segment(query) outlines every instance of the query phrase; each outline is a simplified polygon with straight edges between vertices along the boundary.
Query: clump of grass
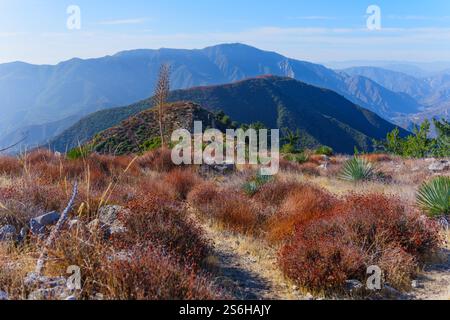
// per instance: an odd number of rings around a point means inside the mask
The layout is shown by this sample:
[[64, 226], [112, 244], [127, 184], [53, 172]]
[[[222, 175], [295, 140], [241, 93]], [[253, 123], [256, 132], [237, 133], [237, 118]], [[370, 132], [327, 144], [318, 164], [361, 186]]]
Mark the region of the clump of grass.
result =
[[428, 182], [423, 184], [418, 191], [417, 200], [418, 205], [431, 217], [435, 217], [448, 216], [450, 213], [450, 177], [443, 177], [438, 177]]
[[345, 163], [341, 172], [339, 176], [343, 180], [356, 182], [361, 181], [365, 181], [369, 180], [374, 176], [375, 172], [373, 165], [365, 159], [363, 158], [354, 157]]

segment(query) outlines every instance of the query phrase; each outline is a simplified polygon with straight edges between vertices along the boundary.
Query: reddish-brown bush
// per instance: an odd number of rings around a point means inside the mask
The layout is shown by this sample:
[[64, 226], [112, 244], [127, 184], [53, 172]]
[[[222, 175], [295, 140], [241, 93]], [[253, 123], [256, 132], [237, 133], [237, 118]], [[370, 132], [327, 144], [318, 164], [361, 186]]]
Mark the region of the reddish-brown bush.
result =
[[368, 154], [360, 156], [370, 162], [374, 163], [391, 161], [392, 159], [392, 157], [390, 155], [386, 154]]
[[219, 189], [210, 183], [204, 183], [195, 188], [188, 196], [189, 202], [192, 206], [201, 212], [205, 217], [216, 220], [224, 227], [235, 232], [250, 234], [258, 233], [265, 220], [264, 216], [257, 208], [252, 201], [243, 195], [232, 190], [224, 189]]
[[221, 292], [214, 288], [211, 280], [203, 276], [196, 274], [193, 270], [178, 264], [176, 260], [162, 250], [154, 246], [150, 246], [146, 248], [135, 251], [131, 254], [132, 258], [128, 259], [114, 259], [106, 271], [108, 281], [104, 289], [106, 296], [122, 300], [211, 300], [224, 298]]
[[149, 152], [140, 157], [136, 160], [138, 165], [143, 169], [146, 169], [161, 172], [167, 172], [177, 167], [173, 162], [171, 156], [171, 150], [167, 149], [158, 149]]
[[332, 195], [327, 192], [307, 184], [297, 184], [294, 189], [282, 203], [278, 213], [271, 217], [268, 223], [268, 239], [272, 242], [277, 242], [285, 240], [287, 238], [294, 232], [296, 225], [306, 223], [311, 220], [320, 218], [330, 214], [330, 211], [337, 201]]
[[[346, 279], [355, 278], [364, 282], [365, 276], [361, 266], [377, 265], [382, 267], [387, 280], [393, 285], [400, 288], [411, 280], [412, 271], [425, 253], [432, 252], [438, 247], [439, 239], [439, 233], [433, 223], [404, 206], [398, 199], [381, 195], [353, 195], [336, 205], [330, 213], [319, 219], [312, 219], [305, 223], [298, 224], [294, 235], [286, 245], [282, 248], [280, 256], [280, 265], [285, 273], [300, 284], [307, 287], [325, 290], [342, 287]], [[333, 260], [335, 256], [339, 257], [334, 264]], [[331, 269], [336, 275], [330, 276]], [[325, 262], [331, 265], [325, 268]]]
[[16, 158], [5, 156], [1, 156], [0, 159], [0, 175], [19, 176], [22, 172], [22, 167], [18, 160]]
[[[301, 286], [313, 290], [326, 292], [338, 289], [350, 278], [359, 278], [363, 271], [364, 263], [363, 254], [357, 247], [341, 242], [334, 237], [321, 236], [320, 240], [313, 237], [305, 239], [298, 234], [294, 241], [282, 248], [281, 253], [280, 266], [284, 274]], [[315, 230], [307, 230], [315, 234]]]
[[165, 175], [164, 180], [169, 185], [174, 189], [179, 199], [182, 200], [186, 199], [187, 196], [194, 186], [200, 183], [200, 177], [194, 173], [189, 169], [183, 169], [179, 168], [171, 171]]
[[127, 228], [127, 232], [118, 241], [129, 247], [130, 245], [148, 242], [163, 247], [179, 259], [190, 264], [201, 265], [203, 261], [208, 255], [210, 250], [208, 242], [204, 236], [202, 231], [194, 222], [189, 219], [185, 208], [177, 203], [168, 202], [164, 199], [160, 199], [152, 195], [144, 195], [129, 202], [126, 210], [121, 218]]
[[269, 206], [273, 206], [278, 207], [291, 193], [295, 192], [299, 184], [295, 182], [291, 181], [280, 181], [275, 179], [263, 185], [253, 197], [254, 200], [264, 205]]
[[402, 201], [395, 197], [386, 196], [379, 194], [372, 194], [368, 195], [352, 195], [335, 207], [333, 215], [345, 217], [346, 225], [350, 230], [356, 230], [357, 239], [362, 243], [375, 242], [381, 246], [386, 247], [392, 243], [397, 243], [408, 253], [414, 256], [421, 257], [427, 254], [436, 247], [439, 241], [438, 230], [436, 224], [432, 221], [422, 216], [411, 208], [407, 207]]
[[384, 249], [377, 265], [384, 271], [384, 280], [394, 287], [401, 289], [410, 289], [411, 285], [410, 279], [414, 277], [416, 273], [417, 269], [417, 262], [413, 255], [407, 253], [401, 246], [394, 244]]
[[57, 164], [59, 161], [59, 156], [56, 155], [51, 151], [47, 149], [38, 149], [26, 154], [23, 155], [23, 161], [27, 163], [27, 165], [33, 166], [34, 165], [40, 163], [53, 164]]

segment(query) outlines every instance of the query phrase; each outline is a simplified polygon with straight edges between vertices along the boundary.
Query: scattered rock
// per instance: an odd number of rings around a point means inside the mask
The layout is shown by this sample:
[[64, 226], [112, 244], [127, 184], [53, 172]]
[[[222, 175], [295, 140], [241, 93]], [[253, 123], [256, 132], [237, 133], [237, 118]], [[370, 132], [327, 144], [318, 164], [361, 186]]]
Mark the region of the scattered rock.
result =
[[430, 164], [428, 168], [430, 171], [437, 172], [441, 172], [450, 169], [450, 161], [444, 160], [439, 160], [441, 161], [436, 160], [431, 164]]
[[401, 292], [392, 287], [388, 285], [385, 285], [382, 291], [384, 297], [391, 299], [402, 299], [404, 296]]
[[29, 273], [25, 279], [24, 283], [28, 290], [32, 291], [28, 296], [28, 300], [64, 300], [71, 296], [74, 296], [74, 290], [69, 289], [67, 285], [67, 280], [63, 277], [56, 277], [52, 278], [44, 276], [40, 276], [35, 273]]
[[[222, 175], [226, 175], [226, 174], [234, 172], [236, 169], [236, 165], [233, 163], [213, 164], [206, 164], [206, 163], [201, 166], [201, 171], [204, 173], [214, 173]], [[213, 158], [210, 163], [214, 162]]]
[[0, 228], [0, 242], [7, 241], [15, 241], [17, 238], [17, 231], [15, 227], [11, 225], [6, 225]]
[[4, 301], [9, 300], [9, 297], [7, 293], [3, 291], [0, 291], [0, 301]]
[[105, 206], [99, 209], [98, 218], [92, 221], [88, 224], [88, 228], [92, 233], [99, 230], [103, 231], [104, 235], [106, 239], [110, 237], [115, 234], [123, 233], [127, 231], [125, 227], [119, 219], [119, 213], [123, 211], [124, 207], [111, 205], [109, 206]]
[[54, 211], [47, 213], [38, 217], [34, 218], [30, 220], [30, 228], [32, 233], [37, 235], [45, 233], [46, 227], [57, 223], [60, 217], [59, 213], [55, 211]]
[[356, 291], [360, 290], [364, 288], [364, 286], [360, 281], [353, 279], [351, 280], [347, 280], [345, 286], [346, 290], [351, 293], [353, 293]]
[[112, 225], [117, 221], [119, 213], [123, 210], [123, 207], [115, 205], [108, 205], [100, 208], [98, 212], [98, 218], [101, 223], [105, 225]]
[[413, 280], [411, 284], [412, 288], [416, 289], [420, 289], [425, 287], [424, 286], [419, 280]]

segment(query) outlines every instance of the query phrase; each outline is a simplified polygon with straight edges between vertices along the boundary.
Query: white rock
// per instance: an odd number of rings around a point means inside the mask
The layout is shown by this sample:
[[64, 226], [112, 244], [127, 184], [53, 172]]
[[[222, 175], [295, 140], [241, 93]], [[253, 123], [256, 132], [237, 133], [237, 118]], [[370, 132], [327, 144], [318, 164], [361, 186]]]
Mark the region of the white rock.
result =
[[440, 172], [448, 170], [450, 167], [450, 161], [443, 160], [441, 161], [436, 161], [429, 165], [428, 169], [431, 171], [436, 172]]

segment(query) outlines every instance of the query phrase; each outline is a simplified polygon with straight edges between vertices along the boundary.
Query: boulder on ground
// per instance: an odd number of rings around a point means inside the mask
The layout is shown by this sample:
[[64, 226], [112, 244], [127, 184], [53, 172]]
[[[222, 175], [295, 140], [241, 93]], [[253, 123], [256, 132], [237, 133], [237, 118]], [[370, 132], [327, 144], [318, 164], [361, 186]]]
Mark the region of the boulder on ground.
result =
[[15, 227], [11, 225], [6, 225], [0, 228], [0, 242], [7, 241], [15, 241], [17, 238], [17, 231]]
[[60, 217], [59, 213], [55, 211], [53, 211], [37, 217], [30, 220], [30, 229], [33, 234], [37, 234], [38, 235], [44, 233], [47, 226], [53, 225], [57, 223]]

